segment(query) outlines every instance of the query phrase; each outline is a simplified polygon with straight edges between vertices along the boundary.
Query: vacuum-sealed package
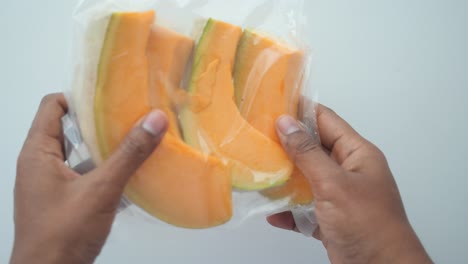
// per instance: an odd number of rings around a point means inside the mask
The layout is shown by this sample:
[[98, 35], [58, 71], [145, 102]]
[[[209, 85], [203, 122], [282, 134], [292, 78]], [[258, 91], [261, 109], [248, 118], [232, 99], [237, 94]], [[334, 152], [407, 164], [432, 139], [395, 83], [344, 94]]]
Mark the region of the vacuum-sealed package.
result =
[[265, 215], [291, 210], [301, 231], [310, 235], [314, 227], [312, 188], [305, 177], [289, 158], [282, 146], [275, 129], [276, 119], [285, 113], [299, 119], [311, 133], [316, 133], [314, 105], [309, 103], [316, 94], [310, 84], [311, 53], [305, 35], [306, 18], [303, 13], [303, 0], [243, 0], [231, 1], [209, 0], [82, 0], [74, 12], [74, 32], [71, 83], [65, 92], [70, 111], [63, 119], [68, 165], [83, 174], [99, 165], [111, 155], [138, 121], [153, 109], [161, 109], [168, 118], [168, 130], [158, 147], [130, 179], [125, 189], [121, 210], [183, 228], [207, 228], [223, 225], [237, 225], [252, 215]]

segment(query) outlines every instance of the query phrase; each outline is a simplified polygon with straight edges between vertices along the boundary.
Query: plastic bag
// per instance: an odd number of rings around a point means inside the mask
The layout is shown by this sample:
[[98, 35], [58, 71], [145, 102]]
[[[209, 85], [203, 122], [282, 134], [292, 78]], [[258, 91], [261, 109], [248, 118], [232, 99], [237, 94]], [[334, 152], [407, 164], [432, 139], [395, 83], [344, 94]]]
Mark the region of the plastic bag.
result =
[[[300, 103], [314, 98], [315, 93], [310, 84], [311, 51], [305, 40], [306, 18], [303, 13], [303, 0], [242, 0], [234, 1], [200, 0], [82, 0], [74, 12], [74, 33], [71, 84], [65, 92], [70, 112], [63, 118], [67, 163], [79, 173], [84, 173], [103, 161], [117, 144], [128, 127], [144, 114], [141, 109], [162, 108], [170, 118], [170, 129], [164, 140], [168, 147], [154, 151], [159, 158], [150, 160], [132, 177], [121, 203], [121, 211], [182, 227], [202, 228], [220, 225], [237, 225], [252, 215], [265, 215], [288, 210], [292, 211], [299, 230], [310, 236], [316, 225], [310, 188], [306, 180], [285, 156], [274, 130], [274, 120], [281, 114], [289, 114], [298, 117], [311, 133], [317, 133], [314, 105]], [[121, 126], [103, 125], [109, 119]], [[218, 190], [229, 190], [228, 194]], [[181, 174], [184, 170], [192, 173]], [[135, 98], [145, 98], [137, 102]], [[188, 219], [180, 222], [181, 217]]]

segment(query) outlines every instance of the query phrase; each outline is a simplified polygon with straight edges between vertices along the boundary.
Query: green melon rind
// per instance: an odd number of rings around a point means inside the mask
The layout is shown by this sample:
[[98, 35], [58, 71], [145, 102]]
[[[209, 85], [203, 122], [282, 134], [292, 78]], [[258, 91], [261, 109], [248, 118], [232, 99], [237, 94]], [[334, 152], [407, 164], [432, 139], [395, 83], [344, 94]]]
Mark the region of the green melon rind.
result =
[[202, 58], [201, 54], [204, 53], [199, 51], [202, 50], [206, 50], [205, 46], [207, 42], [206, 40], [214, 26], [216, 22], [213, 18], [209, 18], [203, 30], [203, 32], [198, 42], [198, 47], [197, 45], [196, 49], [193, 62], [192, 72], [190, 77], [190, 81], [188, 89], [188, 91], [192, 93], [194, 92], [194, 88], [193, 77], [199, 75], [199, 67], [198, 67], [202, 59]]
[[105, 138], [103, 125], [102, 114], [96, 110], [98, 102], [102, 102], [105, 96], [103, 89], [104, 84], [102, 80], [106, 80], [107, 68], [113, 48], [113, 40], [119, 26], [119, 17], [121, 13], [113, 13], [111, 16], [106, 33], [98, 66], [98, 70], [94, 102], [94, 108], [95, 124], [97, 141], [99, 150], [102, 158], [105, 159], [110, 155], [111, 151], [105, 143]]
[[[245, 61], [242, 57], [247, 45], [249, 41], [249, 39], [253, 38], [255, 34], [250, 30], [245, 29], [247, 30], [244, 30], [239, 42], [238, 49], [236, 55], [234, 70], [234, 76], [237, 76], [240, 71], [245, 68], [244, 65], [245, 65]], [[243, 92], [239, 90], [235, 84], [236, 77], [235, 79], [234, 77], [234, 96], [236, 104], [238, 107], [241, 105]]]
[[[186, 105], [181, 111], [179, 117], [182, 125], [183, 123], [183, 134], [184, 140], [187, 144], [200, 150], [208, 154], [210, 150], [206, 149], [206, 146], [202, 146], [197, 138], [201, 136], [193, 131], [199, 131], [197, 126], [195, 114], [190, 110], [190, 105]], [[200, 72], [199, 65], [203, 57], [203, 51], [207, 49], [205, 45], [210, 42], [205, 40], [210, 37], [210, 33], [217, 21], [211, 18], [206, 23], [206, 24], [195, 51], [188, 89], [189, 95], [194, 95], [196, 91], [195, 80], [194, 76], [198, 76]], [[256, 191], [281, 186], [290, 178], [282, 176], [273, 181], [258, 182], [251, 184], [244, 184], [244, 183], [235, 181], [235, 177], [233, 174], [233, 181], [232, 183], [234, 188], [244, 191]], [[246, 38], [253, 37], [254, 33], [246, 29], [243, 33], [241, 38]], [[236, 53], [243, 48], [241, 43]], [[238, 161], [232, 160], [235, 164]], [[248, 168], [248, 165], [243, 167]]]
[[[192, 69], [189, 79], [189, 85], [187, 90], [191, 96], [194, 92], [195, 86], [193, 80], [193, 76], [198, 76], [200, 69], [198, 67], [202, 58], [200, 50], [205, 45], [207, 36], [208, 36], [216, 22], [213, 18], [209, 18], [206, 23], [202, 34], [199, 39], [198, 44], [196, 48], [193, 60]], [[194, 138], [195, 134], [193, 131], [198, 131], [193, 113], [190, 109], [190, 105], [185, 105], [181, 110], [179, 115], [180, 123], [183, 124], [183, 136], [184, 140], [188, 145], [201, 149], [199, 145], [197, 140]]]

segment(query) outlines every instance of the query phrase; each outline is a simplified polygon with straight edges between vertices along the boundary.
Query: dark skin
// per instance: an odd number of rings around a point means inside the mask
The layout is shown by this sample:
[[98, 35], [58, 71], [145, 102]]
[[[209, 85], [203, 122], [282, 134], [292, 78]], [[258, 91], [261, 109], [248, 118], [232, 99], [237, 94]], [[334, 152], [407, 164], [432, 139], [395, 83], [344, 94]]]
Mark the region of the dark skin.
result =
[[[398, 189], [385, 157], [379, 149], [361, 136], [348, 124], [329, 108], [317, 106], [317, 118], [320, 140], [307, 133], [297, 121], [287, 116], [280, 117], [277, 123], [277, 129], [281, 142], [291, 158], [308, 179], [315, 193], [315, 211], [319, 226], [312, 235], [322, 242], [332, 263], [432, 263], [408, 221]], [[268, 217], [269, 223], [277, 227], [290, 230], [296, 230], [294, 220], [289, 211]]]
[[[161, 111], [153, 111], [136, 124], [122, 144], [112, 156], [99, 167], [84, 175], [79, 175], [66, 166], [64, 162], [62, 129], [60, 119], [68, 110], [62, 93], [46, 96], [38, 111], [18, 160], [15, 190], [15, 241], [10, 263], [92, 263], [99, 254], [107, 238], [116, 214], [116, 209], [128, 179], [156, 148], [167, 129], [167, 119]], [[294, 119], [283, 115], [277, 122], [278, 133], [287, 152], [307, 177], [314, 189], [316, 210], [319, 226], [313, 235], [322, 241], [332, 263], [432, 263], [407, 219], [397, 187], [383, 154], [373, 145], [360, 136], [343, 120], [326, 107], [318, 106], [318, 125], [321, 143], [302, 129]], [[269, 224], [284, 229], [295, 230], [295, 224], [290, 211], [268, 217]]]
[[11, 263], [92, 263], [100, 252], [107, 238], [116, 214], [116, 209], [128, 179], [153, 151], [161, 140], [167, 128], [167, 118], [158, 110], [149, 115], [132, 129], [124, 142], [112, 156], [98, 168], [84, 175], [79, 175], [66, 166], [64, 162], [62, 129], [60, 119], [68, 111], [63, 94], [53, 94], [43, 99], [18, 160], [15, 190], [15, 240]]

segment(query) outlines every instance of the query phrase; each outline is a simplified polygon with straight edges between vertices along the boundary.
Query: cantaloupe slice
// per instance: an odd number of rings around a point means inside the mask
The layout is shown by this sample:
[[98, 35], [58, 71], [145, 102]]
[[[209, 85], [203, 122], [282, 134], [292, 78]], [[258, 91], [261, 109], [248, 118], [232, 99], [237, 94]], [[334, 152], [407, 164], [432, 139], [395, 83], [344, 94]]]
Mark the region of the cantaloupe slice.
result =
[[275, 122], [278, 117], [283, 114], [289, 114], [293, 116], [297, 116], [297, 108], [301, 91], [302, 79], [304, 68], [304, 55], [302, 51], [288, 47], [272, 39], [249, 30], [245, 30], [240, 41], [236, 59], [234, 74], [235, 96], [236, 102], [243, 117], [255, 128], [277, 142], [280, 142], [275, 129]]
[[246, 190], [259, 190], [282, 184], [289, 178], [293, 167], [286, 154], [279, 144], [271, 140], [248, 124], [241, 116], [233, 100], [234, 90], [232, 76], [233, 65], [238, 42], [242, 32], [241, 28], [233, 25], [212, 19], [210, 19], [207, 24], [196, 48], [189, 88], [189, 94], [193, 96], [193, 102], [181, 112], [181, 123], [185, 139], [188, 144], [208, 153], [214, 153], [232, 164], [233, 168], [232, 183], [234, 187]]
[[140, 13], [114, 13], [110, 19], [100, 58], [94, 102], [95, 123], [97, 135], [97, 139], [102, 157], [108, 157], [138, 120], [150, 110], [148, 82], [148, 60], [146, 54], [146, 49], [151, 28], [154, 18], [154, 11]]
[[185, 73], [194, 45], [194, 41], [190, 38], [176, 32], [163, 27], [159, 25], [155, 25], [151, 31], [148, 46], [148, 55], [150, 71], [150, 104], [152, 108], [157, 108], [163, 110], [167, 115], [169, 119], [169, 124], [168, 133], [180, 137], [177, 115], [174, 112], [175, 105], [173, 104], [182, 100], [180, 91], [181, 83]]
[[183, 143], [180, 139], [167, 134], [156, 150], [129, 181], [125, 193], [130, 200], [160, 219], [173, 225], [189, 228], [206, 228], [226, 223], [232, 216], [232, 210], [230, 172], [220, 160], [211, 156], [207, 156]]
[[[283, 114], [288, 114], [297, 118], [298, 105], [301, 89], [304, 66], [304, 55], [302, 51], [287, 46], [267, 37], [249, 30], [245, 30], [240, 41], [236, 59], [234, 75], [235, 93], [236, 102], [243, 117], [255, 128], [276, 142], [280, 143], [275, 128], [276, 119]], [[277, 199], [290, 196], [292, 204], [308, 204], [314, 199], [309, 183], [300, 170], [296, 168], [291, 177], [284, 185], [263, 191], [263, 194], [273, 199]]]
[[[203, 154], [191, 148], [171, 134], [167, 134], [152, 155], [132, 177], [126, 187], [125, 193], [131, 200], [151, 214], [173, 225], [190, 228], [205, 228], [221, 224], [229, 220], [232, 215], [230, 173], [227, 167], [217, 158]], [[102, 157], [106, 159], [119, 145], [136, 122], [150, 110], [149, 75], [147, 48], [151, 28], [154, 18], [154, 11], [138, 13], [116, 13], [111, 16], [98, 70], [98, 81], [96, 86], [94, 108], [97, 136]]]
[[296, 167], [295, 167], [290, 179], [283, 185], [264, 190], [261, 193], [265, 196], [273, 200], [284, 199], [282, 198], [289, 197], [290, 199], [290, 205], [306, 205], [310, 204], [313, 200], [314, 196], [312, 189], [309, 182], [302, 172]]

